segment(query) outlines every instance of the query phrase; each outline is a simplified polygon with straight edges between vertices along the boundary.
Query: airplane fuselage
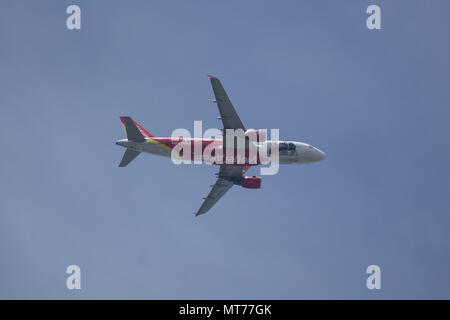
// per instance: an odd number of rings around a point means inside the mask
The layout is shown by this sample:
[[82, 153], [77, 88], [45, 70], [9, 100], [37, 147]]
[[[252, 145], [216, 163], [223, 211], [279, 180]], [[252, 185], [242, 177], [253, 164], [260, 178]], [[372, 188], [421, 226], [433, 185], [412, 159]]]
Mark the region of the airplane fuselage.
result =
[[[139, 152], [144, 152], [171, 158], [177, 155], [177, 159], [203, 161], [211, 164], [222, 165], [258, 165], [272, 161], [277, 158], [271, 156], [272, 144], [274, 144], [278, 151], [278, 163], [306, 163], [318, 161], [323, 159], [325, 155], [322, 151], [306, 143], [293, 141], [267, 141], [254, 144], [254, 149], [223, 148], [223, 139], [217, 139], [174, 138], [168, 137], [151, 137], [142, 142], [136, 142], [123, 139], [116, 141], [116, 144]], [[187, 150], [187, 152], [172, 152], [178, 146], [177, 150]]]

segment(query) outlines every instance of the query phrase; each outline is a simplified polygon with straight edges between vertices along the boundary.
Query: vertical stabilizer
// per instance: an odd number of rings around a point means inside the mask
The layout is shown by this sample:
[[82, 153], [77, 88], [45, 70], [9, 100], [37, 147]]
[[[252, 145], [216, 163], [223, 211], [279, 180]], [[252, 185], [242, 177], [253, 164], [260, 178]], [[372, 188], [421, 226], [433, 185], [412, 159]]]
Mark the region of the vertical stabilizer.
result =
[[119, 118], [121, 119], [121, 120], [125, 130], [127, 137], [128, 141], [139, 142], [145, 142], [145, 138], [141, 131], [134, 122], [131, 117], [125, 116]]

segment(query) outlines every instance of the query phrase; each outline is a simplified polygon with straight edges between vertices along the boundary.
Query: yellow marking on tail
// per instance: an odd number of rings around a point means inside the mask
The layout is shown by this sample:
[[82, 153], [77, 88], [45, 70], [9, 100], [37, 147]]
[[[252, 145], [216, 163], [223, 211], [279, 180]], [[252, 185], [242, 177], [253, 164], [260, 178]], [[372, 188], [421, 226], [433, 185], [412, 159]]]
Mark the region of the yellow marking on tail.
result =
[[147, 137], [146, 141], [157, 145], [164, 148], [165, 149], [169, 151], [173, 151], [171, 150], [173, 149], [168, 146], [158, 141], [148, 138]]

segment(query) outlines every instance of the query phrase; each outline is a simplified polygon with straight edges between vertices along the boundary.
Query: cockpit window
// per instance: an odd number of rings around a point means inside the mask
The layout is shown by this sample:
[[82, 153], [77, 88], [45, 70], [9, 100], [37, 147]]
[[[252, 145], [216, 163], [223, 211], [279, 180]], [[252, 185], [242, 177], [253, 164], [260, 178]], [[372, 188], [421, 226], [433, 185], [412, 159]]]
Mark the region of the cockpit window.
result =
[[296, 148], [295, 144], [291, 143], [280, 143], [279, 146], [279, 150], [280, 152], [289, 151], [295, 151], [296, 149]]
[[284, 151], [289, 149], [289, 147], [287, 143], [280, 143], [279, 145], [279, 149], [280, 151]]

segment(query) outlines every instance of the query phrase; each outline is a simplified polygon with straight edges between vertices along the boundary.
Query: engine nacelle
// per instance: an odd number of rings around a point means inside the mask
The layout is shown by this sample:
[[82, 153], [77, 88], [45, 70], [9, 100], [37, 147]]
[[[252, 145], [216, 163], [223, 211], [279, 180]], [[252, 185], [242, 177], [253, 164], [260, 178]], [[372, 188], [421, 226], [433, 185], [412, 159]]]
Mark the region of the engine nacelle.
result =
[[265, 142], [267, 138], [267, 130], [257, 129], [259, 130], [254, 129], [250, 129], [245, 132], [245, 136], [249, 137], [253, 142]]
[[242, 184], [241, 182], [242, 187], [252, 189], [260, 189], [261, 185], [261, 178], [256, 176], [246, 176], [242, 177]]

